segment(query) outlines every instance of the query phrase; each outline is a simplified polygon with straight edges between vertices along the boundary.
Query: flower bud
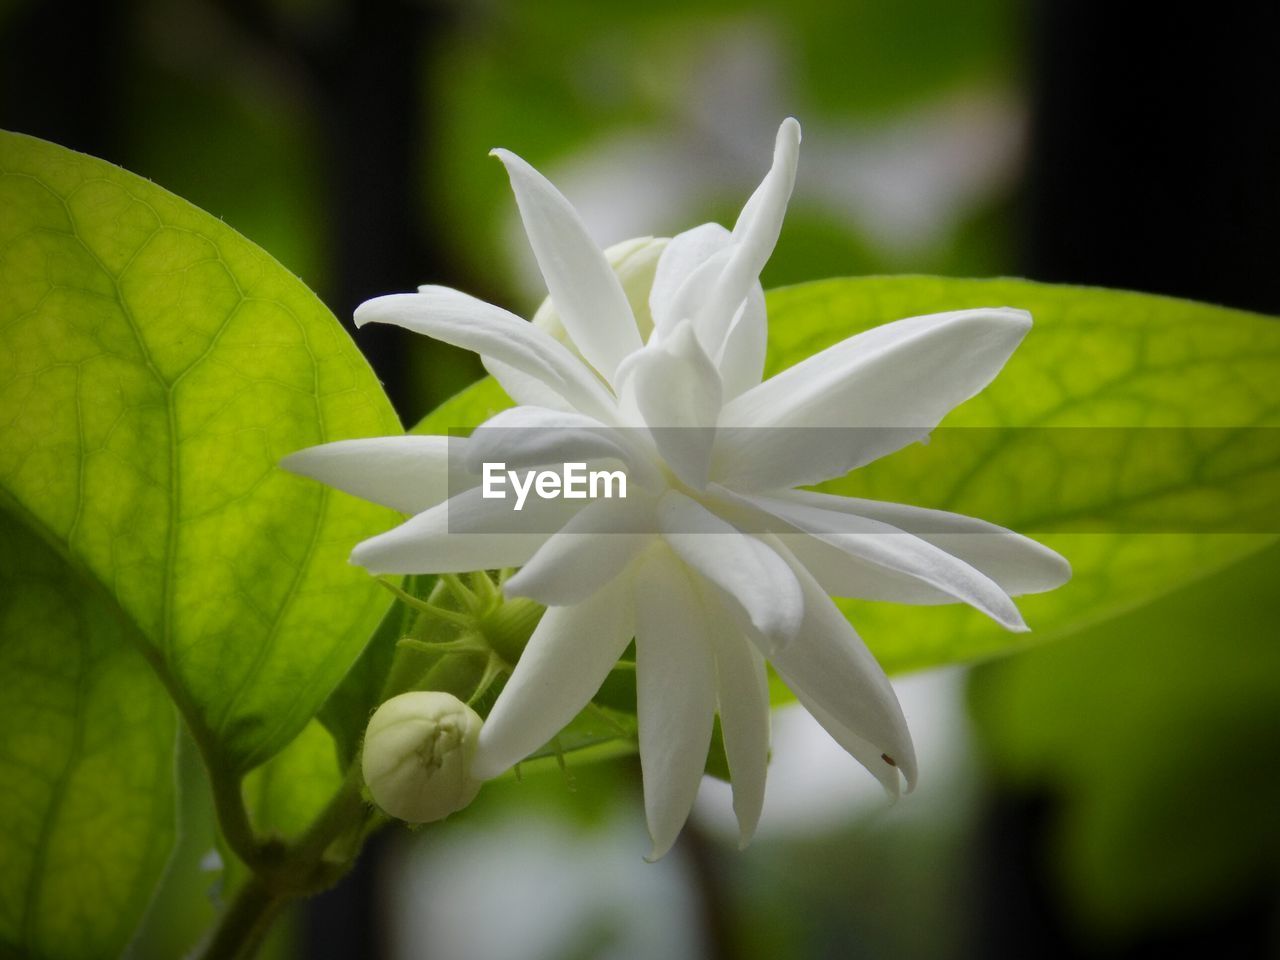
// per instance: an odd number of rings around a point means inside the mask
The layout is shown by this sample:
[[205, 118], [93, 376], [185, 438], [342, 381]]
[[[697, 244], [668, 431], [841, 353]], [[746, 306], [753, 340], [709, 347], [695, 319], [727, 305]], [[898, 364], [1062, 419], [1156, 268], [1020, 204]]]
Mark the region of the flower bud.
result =
[[468, 805], [478, 793], [481, 783], [470, 776], [471, 760], [475, 752], [482, 721], [475, 711], [452, 695], [437, 691], [416, 691], [395, 696], [381, 705], [371, 718], [366, 731], [362, 760], [362, 773], [375, 803], [390, 816], [413, 824], [440, 820]]

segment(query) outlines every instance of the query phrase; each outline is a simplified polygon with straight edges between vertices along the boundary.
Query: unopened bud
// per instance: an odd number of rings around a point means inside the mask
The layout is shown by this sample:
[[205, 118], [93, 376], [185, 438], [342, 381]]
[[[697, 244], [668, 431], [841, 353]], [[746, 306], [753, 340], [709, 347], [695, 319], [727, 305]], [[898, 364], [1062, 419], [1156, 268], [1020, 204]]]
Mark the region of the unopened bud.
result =
[[481, 783], [470, 776], [471, 760], [475, 752], [482, 721], [475, 711], [451, 694], [435, 691], [416, 691], [399, 695], [383, 703], [371, 718], [366, 731], [362, 761], [362, 773], [375, 803], [390, 816], [413, 824], [440, 820], [468, 805], [478, 793]]

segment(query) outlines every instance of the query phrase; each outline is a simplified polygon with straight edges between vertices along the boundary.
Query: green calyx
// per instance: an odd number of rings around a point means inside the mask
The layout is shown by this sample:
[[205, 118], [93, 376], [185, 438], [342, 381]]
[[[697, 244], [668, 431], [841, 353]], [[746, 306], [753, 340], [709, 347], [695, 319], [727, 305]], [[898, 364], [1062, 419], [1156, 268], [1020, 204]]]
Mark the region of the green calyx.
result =
[[419, 613], [407, 635], [401, 639], [386, 692], [389, 697], [412, 689], [448, 692], [485, 713], [491, 698], [485, 697], [497, 680], [510, 674], [546, 608], [526, 598], [504, 598], [501, 589], [503, 573], [494, 578], [484, 571], [461, 576], [453, 574], [440, 575], [424, 599], [386, 580], [380, 581], [403, 602]]

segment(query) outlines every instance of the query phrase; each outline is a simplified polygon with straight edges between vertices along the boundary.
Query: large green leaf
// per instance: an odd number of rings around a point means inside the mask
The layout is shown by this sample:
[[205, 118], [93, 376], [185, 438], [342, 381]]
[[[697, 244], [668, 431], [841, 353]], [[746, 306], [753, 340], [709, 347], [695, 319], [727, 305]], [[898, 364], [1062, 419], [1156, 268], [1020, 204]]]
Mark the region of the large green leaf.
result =
[[345, 561], [351, 544], [391, 524], [394, 515], [282, 472], [276, 465], [284, 454], [319, 441], [397, 432], [394, 415], [365, 361], [328, 311], [294, 276], [225, 225], [156, 186], [109, 164], [28, 137], [0, 136], [0, 489], [5, 507], [104, 589], [132, 625], [202, 746], [232, 772], [244, 772], [275, 753], [299, 733], [360, 652], [388, 603], [386, 593]]
[[0, 945], [0, 954], [47, 958], [98, 958], [118, 955], [133, 934], [163, 870], [175, 838], [175, 713], [167, 695], [105, 594], [79, 576], [47, 543], [0, 511], [0, 734]]
[[[915, 445], [823, 487], [837, 492], [947, 509], [1000, 522], [1039, 536], [1072, 560], [1074, 579], [1060, 590], [1019, 601], [1038, 640], [1058, 635], [1125, 611], [1273, 542], [1275, 526], [1267, 533], [1215, 533], [1248, 529], [1259, 503], [1241, 491], [1275, 491], [1280, 469], [1273, 440], [1255, 457], [1236, 450], [1197, 449], [1135, 465], [1113, 482], [1105, 470], [1074, 470], [1042, 454], [1048, 431], [1015, 428], [1223, 428], [1280, 426], [1280, 323], [1256, 314], [1131, 292], [1037, 284], [1025, 281], [897, 277], [830, 280], [770, 291], [769, 375], [861, 330], [902, 317], [977, 306], [1015, 306], [1031, 310], [1036, 325], [992, 386], [947, 417], [942, 426], [1003, 429], [939, 431], [930, 445]], [[847, 600], [841, 604], [889, 671], [900, 671], [994, 655], [1028, 643], [1027, 635], [1009, 634], [965, 606], [914, 607]], [[1056, 532], [1077, 529], [1082, 514], [1119, 522], [1118, 507], [1154, 484], [1164, 486], [1144, 499], [1176, 514], [1178, 505], [1195, 503], [1198, 532]], [[473, 426], [511, 402], [491, 380], [482, 381], [445, 403], [414, 429], [432, 434]], [[1124, 438], [1124, 432], [1061, 431], [1068, 450]]]

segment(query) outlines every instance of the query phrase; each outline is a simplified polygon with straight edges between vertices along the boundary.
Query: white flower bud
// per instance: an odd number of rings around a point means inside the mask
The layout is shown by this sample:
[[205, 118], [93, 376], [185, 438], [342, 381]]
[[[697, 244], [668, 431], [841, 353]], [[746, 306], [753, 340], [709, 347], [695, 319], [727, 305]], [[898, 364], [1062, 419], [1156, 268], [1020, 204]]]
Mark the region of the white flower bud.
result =
[[362, 773], [375, 803], [390, 816], [413, 824], [440, 820], [470, 804], [482, 785], [470, 775], [472, 757], [475, 752], [482, 721], [475, 711], [449, 693], [434, 691], [417, 691], [399, 695], [383, 703], [371, 718], [366, 731], [362, 761]]

